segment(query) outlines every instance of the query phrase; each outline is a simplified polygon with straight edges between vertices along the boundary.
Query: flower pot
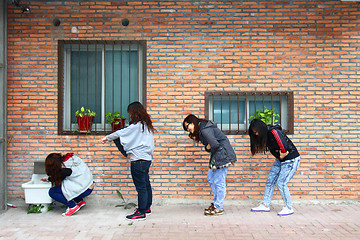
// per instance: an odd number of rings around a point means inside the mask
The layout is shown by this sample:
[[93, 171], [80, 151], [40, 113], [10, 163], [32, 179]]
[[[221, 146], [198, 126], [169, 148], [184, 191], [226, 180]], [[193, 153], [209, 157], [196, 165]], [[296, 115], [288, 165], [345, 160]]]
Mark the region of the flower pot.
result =
[[77, 121], [79, 128], [79, 132], [82, 133], [89, 133], [91, 130], [91, 128], [94, 118], [93, 116], [85, 116], [81, 117], [79, 116], [75, 116], [77, 117]]
[[121, 128], [125, 127], [125, 118], [121, 118], [123, 119], [114, 119], [114, 122], [119, 122], [118, 124], [114, 124], [114, 123], [111, 124], [113, 131], [115, 131]]

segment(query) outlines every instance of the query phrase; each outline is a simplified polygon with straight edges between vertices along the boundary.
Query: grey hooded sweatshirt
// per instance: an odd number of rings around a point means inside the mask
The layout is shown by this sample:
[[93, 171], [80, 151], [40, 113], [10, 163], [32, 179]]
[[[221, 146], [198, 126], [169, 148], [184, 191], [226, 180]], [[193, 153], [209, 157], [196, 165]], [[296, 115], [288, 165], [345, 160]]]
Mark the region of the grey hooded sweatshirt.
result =
[[[131, 124], [127, 127], [116, 131], [106, 136], [108, 141], [112, 141], [118, 138], [120, 139], [120, 142], [127, 155], [129, 155], [131, 161], [144, 160], [151, 161], [152, 157], [155, 147], [153, 133], [147, 128], [146, 124], [144, 125], [140, 122], [135, 124]], [[143, 128], [144, 127], [144, 131]]]
[[211, 148], [211, 155], [209, 163], [209, 167], [214, 170], [228, 166], [232, 163], [236, 162], [236, 155], [228, 139], [222, 131], [218, 128], [216, 123], [212, 121], [205, 122], [200, 122], [199, 127], [199, 138], [203, 145], [205, 145], [205, 149], [207, 152], [206, 146], [209, 144]]

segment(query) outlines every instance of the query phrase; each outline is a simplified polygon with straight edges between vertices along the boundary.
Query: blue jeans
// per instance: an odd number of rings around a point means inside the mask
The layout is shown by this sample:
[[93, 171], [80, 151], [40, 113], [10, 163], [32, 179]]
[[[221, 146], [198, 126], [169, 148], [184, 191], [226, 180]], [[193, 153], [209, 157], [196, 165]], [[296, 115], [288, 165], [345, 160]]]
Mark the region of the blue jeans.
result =
[[63, 193], [61, 189], [61, 186], [57, 186], [59, 187], [53, 187], [49, 189], [49, 196], [55, 200], [66, 205], [67, 207], [71, 208], [75, 207], [77, 203], [81, 202], [86, 196], [90, 195], [93, 190], [94, 189], [88, 189], [84, 192], [75, 198], [69, 201], [68, 202]]
[[294, 175], [298, 168], [300, 164], [300, 156], [296, 158], [284, 162], [280, 162], [277, 158], [275, 161], [271, 169], [266, 183], [264, 195], [263, 205], [269, 206], [273, 195], [274, 188], [276, 183], [284, 201], [285, 207], [292, 209], [292, 203], [288, 186], [288, 183]]
[[131, 173], [134, 184], [138, 193], [138, 211], [143, 214], [146, 210], [150, 208], [152, 204], [152, 192], [151, 185], [149, 179], [149, 170], [151, 163], [151, 161], [139, 160], [135, 161], [131, 161]]
[[218, 169], [214, 171], [210, 169], [208, 170], [207, 179], [211, 187], [214, 196], [213, 203], [217, 209], [222, 210], [223, 210], [223, 202], [225, 198], [226, 194], [226, 179], [228, 168], [229, 167], [225, 167], [225, 168]]

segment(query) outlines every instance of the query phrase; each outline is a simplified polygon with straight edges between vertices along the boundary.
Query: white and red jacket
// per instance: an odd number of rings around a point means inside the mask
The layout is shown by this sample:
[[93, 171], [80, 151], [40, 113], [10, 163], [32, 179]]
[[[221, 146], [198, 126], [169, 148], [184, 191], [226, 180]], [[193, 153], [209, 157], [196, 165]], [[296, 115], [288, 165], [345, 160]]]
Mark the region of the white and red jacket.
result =
[[87, 165], [80, 158], [75, 155], [71, 154], [67, 154], [66, 158], [64, 159], [63, 164], [65, 168], [70, 168], [73, 172], [63, 180], [61, 185], [61, 189], [66, 199], [69, 201], [78, 196], [87, 190], [93, 183], [93, 177]]

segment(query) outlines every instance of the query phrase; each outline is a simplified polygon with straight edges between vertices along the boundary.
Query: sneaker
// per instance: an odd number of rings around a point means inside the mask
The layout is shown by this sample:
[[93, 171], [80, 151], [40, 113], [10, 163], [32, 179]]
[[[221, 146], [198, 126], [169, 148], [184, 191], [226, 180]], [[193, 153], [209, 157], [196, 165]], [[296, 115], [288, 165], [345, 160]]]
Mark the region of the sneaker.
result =
[[86, 205], [86, 202], [83, 200], [80, 202], [76, 204], [80, 207], [78, 208], [81, 208]]
[[251, 211], [256, 212], [270, 212], [270, 208], [262, 204], [261, 204], [257, 207], [255, 207], [251, 209]]
[[294, 214], [294, 213], [293, 209], [290, 209], [286, 207], [285, 207], [279, 212], [278, 213], [279, 216], [284, 216]]
[[130, 221], [135, 221], [146, 220], [146, 215], [145, 213], [141, 214], [140, 212], [136, 210], [133, 214], [126, 216], [126, 219]]
[[[150, 208], [146, 210], [145, 211], [146, 215], [151, 215], [151, 208]], [[137, 208], [135, 208], [134, 213], [137, 212]]]
[[209, 207], [205, 209], [204, 208], [204, 213], [205, 215], [210, 212], [210, 211], [214, 209], [214, 205], [212, 202]]
[[206, 213], [205, 214], [206, 216], [210, 216], [221, 215], [224, 213], [224, 210], [221, 210], [217, 209], [214, 205], [213, 209]]
[[75, 213], [80, 210], [80, 208], [77, 204], [75, 207], [71, 208], [67, 208], [66, 212], [61, 215], [65, 216], [70, 216], [74, 214]]

